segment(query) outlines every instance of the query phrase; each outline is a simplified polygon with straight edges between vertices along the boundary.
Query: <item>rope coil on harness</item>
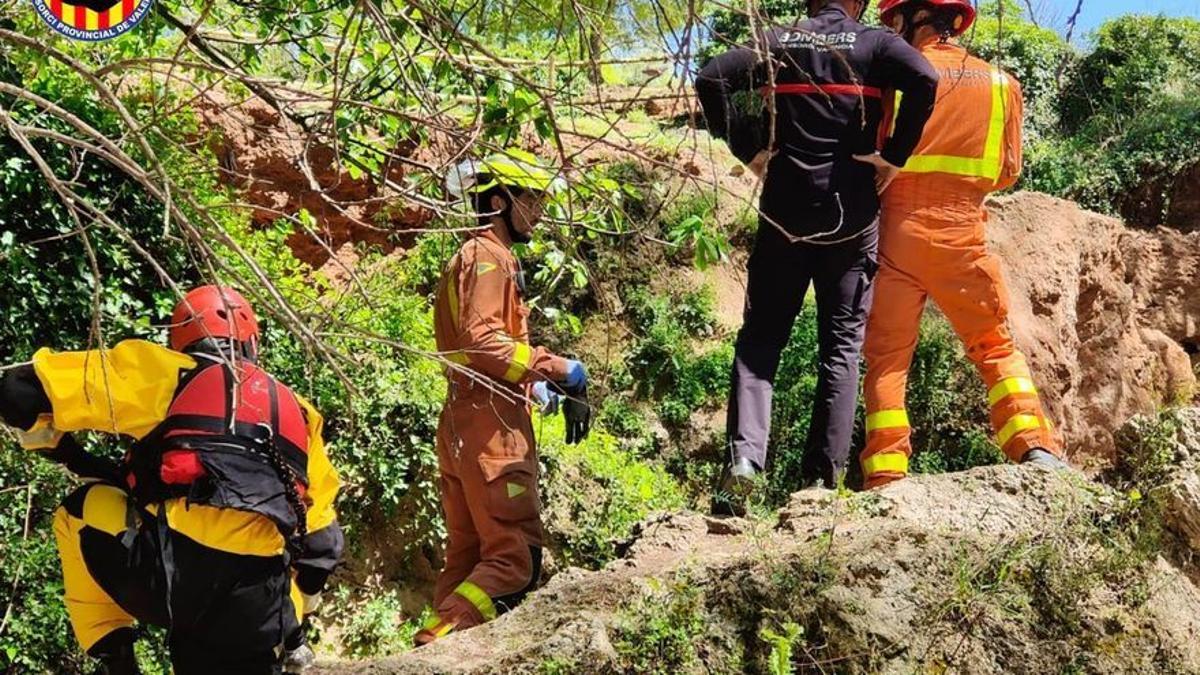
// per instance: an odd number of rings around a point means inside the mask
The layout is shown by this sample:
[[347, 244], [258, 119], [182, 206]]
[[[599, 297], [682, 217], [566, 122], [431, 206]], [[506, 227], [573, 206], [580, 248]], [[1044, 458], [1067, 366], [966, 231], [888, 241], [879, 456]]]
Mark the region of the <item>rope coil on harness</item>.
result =
[[283, 485], [285, 499], [297, 520], [295, 533], [289, 538], [289, 544], [298, 545], [307, 535], [307, 505], [301, 496], [297, 487], [299, 480], [295, 472], [279, 451], [275, 442], [274, 431], [268, 428], [270, 434], [266, 445], [267, 451], [263, 453], [268, 462]]

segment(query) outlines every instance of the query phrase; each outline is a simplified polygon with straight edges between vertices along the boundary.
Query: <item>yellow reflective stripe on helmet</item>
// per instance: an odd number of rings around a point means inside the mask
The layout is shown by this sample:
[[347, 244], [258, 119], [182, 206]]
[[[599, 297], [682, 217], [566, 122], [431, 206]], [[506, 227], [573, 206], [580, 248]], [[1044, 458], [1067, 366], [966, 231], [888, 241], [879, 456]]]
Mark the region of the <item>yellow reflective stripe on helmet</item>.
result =
[[868, 477], [883, 473], [907, 474], [909, 461], [906, 454], [899, 452], [885, 452], [869, 456], [862, 461], [863, 473]]
[[997, 434], [997, 439], [999, 444], [1002, 449], [1011, 441], [1016, 434], [1026, 431], [1042, 427], [1040, 420], [1036, 415], [1026, 414], [1018, 414], [1009, 419]]
[[988, 397], [989, 406], [994, 406], [1007, 397], [1011, 395], [1020, 393], [1037, 394], [1035, 386], [1032, 380], [1026, 377], [1009, 377], [998, 382], [989, 390]]
[[869, 414], [866, 419], [866, 428], [868, 433], [877, 430], [895, 428], [906, 428], [910, 427], [909, 420], [906, 411], [902, 409], [896, 410], [884, 410]]
[[513, 354], [508, 368], [503, 378], [509, 382], [515, 383], [519, 382], [527, 371], [532, 359], [532, 350], [528, 344], [521, 342], [513, 342]]
[[976, 157], [945, 155], [912, 155], [902, 170], [911, 173], [946, 173], [965, 176], [986, 178], [995, 181], [999, 179], [1003, 162], [1003, 143], [1005, 123], [1005, 110], [1009, 85], [1007, 76], [1000, 69], [992, 69], [992, 82], [991, 107], [988, 131], [982, 156]]
[[469, 601], [472, 605], [478, 609], [485, 620], [489, 621], [496, 618], [497, 612], [490, 596], [479, 587], [473, 583], [468, 581], [464, 581], [455, 589], [454, 593]]

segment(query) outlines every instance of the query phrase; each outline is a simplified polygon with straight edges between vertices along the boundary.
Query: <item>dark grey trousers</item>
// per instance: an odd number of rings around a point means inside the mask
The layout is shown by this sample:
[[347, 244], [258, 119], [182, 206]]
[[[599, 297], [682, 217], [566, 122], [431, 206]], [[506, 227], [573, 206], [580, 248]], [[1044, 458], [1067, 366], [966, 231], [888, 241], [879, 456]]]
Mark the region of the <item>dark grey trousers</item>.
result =
[[743, 323], [737, 338], [731, 384], [727, 431], [731, 457], [749, 459], [760, 471], [765, 467], [770, 427], [774, 382], [780, 359], [811, 282], [814, 286], [817, 306], [819, 353], [818, 382], [802, 468], [805, 482], [820, 478], [830, 488], [847, 464], [857, 402], [859, 361], [877, 266], [878, 226], [872, 223], [859, 237], [836, 244], [821, 245], [790, 242], [770, 224], [761, 223], [748, 266], [748, 284]]

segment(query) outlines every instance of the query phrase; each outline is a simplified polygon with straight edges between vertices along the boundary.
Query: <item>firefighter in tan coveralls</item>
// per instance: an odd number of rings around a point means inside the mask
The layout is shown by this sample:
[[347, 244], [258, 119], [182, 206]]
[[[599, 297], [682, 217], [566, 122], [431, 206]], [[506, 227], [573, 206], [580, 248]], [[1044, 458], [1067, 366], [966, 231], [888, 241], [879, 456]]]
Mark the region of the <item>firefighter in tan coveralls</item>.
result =
[[538, 464], [528, 402], [531, 394], [545, 412], [556, 410], [562, 397], [568, 442], [577, 442], [587, 435], [586, 375], [582, 364], [529, 344], [528, 310], [523, 301], [524, 279], [519, 262], [510, 249], [513, 244], [528, 242], [542, 214], [543, 202], [555, 183], [555, 175], [527, 153], [511, 150], [478, 161], [466, 161], [453, 169], [446, 184], [452, 194], [470, 200], [485, 229], [472, 234], [451, 261], [442, 277], [435, 306], [435, 331], [438, 349], [447, 359], [448, 396], [441, 415], [437, 438], [443, 507], [449, 536], [445, 566], [437, 580], [434, 600], [436, 615], [416, 637], [417, 644], [426, 644], [451, 632], [475, 626], [515, 607], [536, 584], [540, 574], [542, 537], [537, 479]]

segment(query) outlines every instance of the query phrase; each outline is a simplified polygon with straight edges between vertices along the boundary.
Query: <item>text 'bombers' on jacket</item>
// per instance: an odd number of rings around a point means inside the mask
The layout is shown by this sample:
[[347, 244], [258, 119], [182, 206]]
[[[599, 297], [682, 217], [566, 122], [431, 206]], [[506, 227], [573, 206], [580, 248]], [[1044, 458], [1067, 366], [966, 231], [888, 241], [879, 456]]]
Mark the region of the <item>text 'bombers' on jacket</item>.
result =
[[698, 74], [695, 85], [711, 134], [727, 141], [733, 154], [747, 164], [772, 141], [775, 155], [770, 162], [761, 200], [762, 214], [799, 237], [821, 235], [816, 243], [844, 240], [871, 225], [877, 217], [879, 204], [874, 183], [874, 167], [853, 159], [852, 155], [875, 153], [884, 91], [901, 90], [903, 95], [894, 130], [881, 149], [884, 160], [903, 167], [917, 144], [934, 105], [938, 74], [919, 53], [891, 30], [867, 27], [850, 17], [840, 5], [830, 3], [813, 18], [764, 30], [751, 46], [738, 47], [712, 59]]

